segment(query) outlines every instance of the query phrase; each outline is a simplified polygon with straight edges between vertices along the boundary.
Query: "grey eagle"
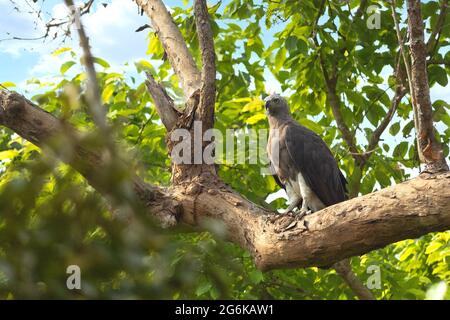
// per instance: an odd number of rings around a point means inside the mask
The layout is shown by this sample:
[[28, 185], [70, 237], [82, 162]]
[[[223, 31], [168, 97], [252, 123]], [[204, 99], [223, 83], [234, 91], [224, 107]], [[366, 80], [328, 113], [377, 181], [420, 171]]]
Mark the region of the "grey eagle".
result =
[[265, 98], [265, 106], [270, 128], [267, 150], [272, 172], [277, 183], [286, 190], [289, 200], [289, 205], [286, 212], [292, 211], [301, 204], [300, 213], [304, 214], [314, 212], [331, 205], [346, 200], [346, 187], [347, 181], [338, 167], [337, 163], [328, 147], [321, 137], [312, 131], [296, 122], [292, 117], [286, 100], [276, 93]]

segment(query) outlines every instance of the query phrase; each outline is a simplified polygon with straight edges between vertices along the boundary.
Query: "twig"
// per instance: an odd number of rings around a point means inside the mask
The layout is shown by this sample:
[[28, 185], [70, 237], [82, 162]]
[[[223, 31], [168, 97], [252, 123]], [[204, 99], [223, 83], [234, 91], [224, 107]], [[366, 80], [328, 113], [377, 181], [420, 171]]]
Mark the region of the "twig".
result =
[[440, 13], [435, 27], [432, 32], [426, 45], [427, 47], [427, 53], [431, 56], [433, 55], [437, 48], [441, 34], [442, 29], [445, 23], [447, 12], [448, 4], [448, 0], [443, 0], [440, 7]]
[[416, 103], [415, 101], [414, 88], [412, 84], [411, 70], [411, 66], [405, 51], [404, 45], [404, 41], [401, 34], [396, 12], [395, 10], [396, 6], [396, 1], [392, 0], [391, 6], [393, 19], [395, 24], [396, 32], [401, 53], [405, 67], [406, 71], [409, 89], [412, 104], [413, 112], [413, 117], [416, 131], [418, 128], [418, 113]]
[[338, 262], [333, 265], [333, 267], [336, 271], [345, 281], [355, 294], [360, 300], [376, 300], [372, 293], [359, 279], [353, 272], [351, 268], [350, 259], [345, 259]]
[[[87, 87], [87, 96], [89, 104], [89, 109], [94, 121], [94, 122], [103, 133], [107, 133], [106, 111], [101, 101], [100, 89], [98, 84], [94, 62], [94, 58], [91, 52], [89, 41], [81, 21], [79, 21], [79, 25], [77, 25], [77, 29], [80, 45], [84, 53], [83, 62], [85, 66], [88, 80]], [[77, 14], [73, 0], [65, 0], [66, 5], [71, 10], [72, 16]]]
[[147, 79], [146, 84], [148, 90], [153, 99], [156, 109], [165, 127], [169, 132], [175, 126], [178, 119], [179, 115], [174, 106], [174, 103], [172, 99], [167, 93], [163, 86], [157, 82], [152, 75], [148, 72], [146, 72]]
[[[402, 79], [400, 59], [398, 60], [395, 73], [396, 79], [396, 88], [394, 96], [391, 101], [391, 105], [388, 111], [383, 119], [379, 125], [375, 130], [372, 135], [368, 145], [367, 150], [374, 150], [378, 143], [382, 134], [385, 130], [391, 121], [402, 99], [406, 93], [406, 88], [403, 86]], [[364, 157], [366, 161], [369, 159], [370, 155]]]

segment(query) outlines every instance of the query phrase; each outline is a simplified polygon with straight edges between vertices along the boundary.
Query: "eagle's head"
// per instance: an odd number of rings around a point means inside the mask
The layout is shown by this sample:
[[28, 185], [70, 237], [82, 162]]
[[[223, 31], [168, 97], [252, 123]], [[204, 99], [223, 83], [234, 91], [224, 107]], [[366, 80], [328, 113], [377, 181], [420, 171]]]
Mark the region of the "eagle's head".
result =
[[265, 103], [265, 108], [268, 115], [274, 116], [289, 115], [290, 111], [289, 112], [289, 107], [286, 100], [278, 94], [271, 94], [264, 99]]

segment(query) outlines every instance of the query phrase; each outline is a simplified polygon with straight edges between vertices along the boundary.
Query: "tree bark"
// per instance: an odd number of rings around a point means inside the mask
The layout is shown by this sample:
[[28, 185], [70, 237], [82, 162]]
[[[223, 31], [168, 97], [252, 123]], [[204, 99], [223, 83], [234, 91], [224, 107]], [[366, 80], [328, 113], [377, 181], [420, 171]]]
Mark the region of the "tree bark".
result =
[[195, 0], [194, 8], [197, 32], [199, 40], [203, 63], [201, 76], [202, 84], [199, 106], [199, 117], [202, 121], [204, 130], [212, 128], [214, 124], [214, 110], [216, 90], [215, 86], [216, 80], [215, 52], [214, 45], [213, 33], [209, 19], [210, 19], [205, 0]]
[[[450, 172], [435, 174], [423, 174], [414, 179], [373, 193], [331, 206], [300, 219], [292, 214], [280, 215], [252, 203], [228, 187], [217, 177], [178, 184], [166, 189], [149, 185], [138, 178], [132, 178], [136, 195], [148, 208], [151, 213], [171, 225], [181, 222], [191, 225], [198, 225], [212, 218], [222, 224], [228, 239], [251, 252], [258, 267], [263, 270], [316, 266], [324, 267], [351, 256], [360, 255], [394, 242], [410, 238], [415, 238], [432, 231], [443, 231], [450, 228]], [[24, 138], [39, 146], [46, 146], [54, 136], [64, 134], [64, 124], [53, 116], [34, 105], [18, 94], [0, 91], [0, 124], [9, 128]], [[101, 193], [106, 192], [92, 177], [91, 172], [97, 168], [102, 160], [101, 156], [81, 145], [77, 145], [73, 157], [63, 159], [81, 173]]]
[[164, 126], [170, 131], [174, 128], [178, 120], [179, 113], [176, 109], [173, 101], [170, 97], [166, 91], [154, 78], [151, 74], [147, 72], [147, 79], [146, 84], [149, 92], [153, 99], [156, 110], [159, 115]]
[[[12, 130], [23, 138], [40, 147], [48, 147], [60, 156], [61, 160], [70, 165], [86, 179], [90, 185], [110, 200], [115, 200], [108, 185], [97, 176], [99, 167], [104, 167], [109, 155], [82, 142], [82, 135], [67, 123], [59, 120], [51, 114], [43, 110], [17, 93], [5, 91], [0, 91], [0, 124]], [[135, 195], [142, 201], [142, 206], [152, 212], [163, 226], [173, 226], [177, 224], [177, 218], [179, 214], [179, 206], [172, 198], [168, 197], [164, 189], [155, 187], [146, 183], [135, 174], [131, 179]], [[128, 163], [120, 163], [121, 166], [130, 167]], [[64, 147], [64, 152], [59, 151]]]
[[424, 39], [424, 23], [421, 14], [421, 4], [419, 0], [407, 0], [408, 20], [408, 25], [410, 36], [410, 49], [412, 61], [411, 70], [412, 93], [414, 102], [417, 110], [417, 123], [416, 132], [418, 145], [420, 150], [419, 154], [423, 163], [425, 163], [425, 171], [431, 172], [448, 171], [449, 169], [444, 156], [442, 148], [435, 136], [435, 131], [432, 118], [433, 114], [430, 96], [427, 69], [427, 62], [426, 60], [428, 51]]

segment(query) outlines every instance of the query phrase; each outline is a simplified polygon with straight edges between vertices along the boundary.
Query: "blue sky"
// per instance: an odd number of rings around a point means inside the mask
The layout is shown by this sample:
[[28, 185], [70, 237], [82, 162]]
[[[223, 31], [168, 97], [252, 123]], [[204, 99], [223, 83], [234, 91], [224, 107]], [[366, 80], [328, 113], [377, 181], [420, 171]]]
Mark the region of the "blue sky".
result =
[[[50, 40], [25, 41], [21, 40], [5, 40], [14, 37], [32, 38], [40, 36], [45, 33], [43, 23], [36, 23], [35, 15], [26, 13], [41, 8], [36, 5], [32, 8], [25, 3], [32, 1], [20, 0], [15, 2], [19, 4], [21, 12], [17, 12], [9, 0], [0, 0], [0, 10], [1, 14], [0, 27], [0, 47], [0, 83], [8, 81], [17, 84], [16, 90], [26, 93], [32, 93], [33, 88], [24, 84], [26, 80], [35, 77], [41, 79], [50, 79], [59, 75], [59, 66], [68, 59], [65, 55], [55, 57], [50, 54], [59, 47], [71, 47], [79, 51], [76, 39], [66, 39], [65, 43], [61, 43], [61, 38]], [[134, 72], [133, 61], [148, 58], [145, 53], [147, 49], [147, 32], [134, 33], [138, 27], [149, 22], [147, 17], [139, 15], [137, 7], [133, 1], [119, 0], [109, 0], [109, 5], [105, 8], [100, 4], [106, 1], [97, 2], [92, 13], [83, 17], [83, 22], [91, 39], [94, 54], [110, 62], [115, 71], [126, 72]], [[44, 17], [65, 17], [66, 11], [63, 1], [51, 0], [45, 0], [42, 9]], [[268, 70], [265, 75], [267, 79], [267, 90], [281, 90], [279, 85]], [[265, 31], [264, 43], [272, 42], [273, 35], [281, 26]], [[169, 6], [184, 5], [182, 0], [169, 0], [164, 2]], [[73, 72], [78, 71], [74, 66]], [[130, 66], [125, 65], [128, 61]]]

